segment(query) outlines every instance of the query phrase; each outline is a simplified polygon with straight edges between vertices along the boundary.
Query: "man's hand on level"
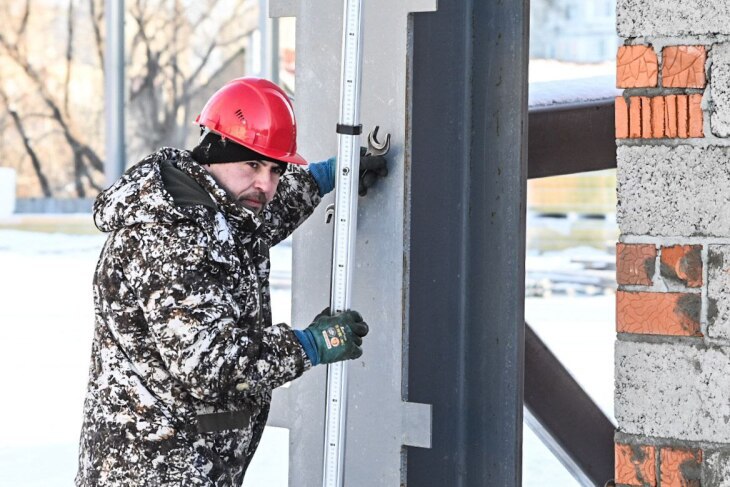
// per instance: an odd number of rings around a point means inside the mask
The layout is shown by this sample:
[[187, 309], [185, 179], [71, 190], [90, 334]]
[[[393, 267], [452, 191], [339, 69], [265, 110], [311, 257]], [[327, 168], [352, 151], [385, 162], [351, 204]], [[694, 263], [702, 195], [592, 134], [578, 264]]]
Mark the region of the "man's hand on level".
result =
[[316, 316], [312, 324], [304, 330], [295, 330], [296, 335], [305, 350], [313, 365], [330, 363], [359, 358], [362, 354], [362, 338], [367, 335], [369, 329], [359, 313], [352, 310], [329, 316], [329, 308]]
[[366, 196], [368, 189], [374, 186], [379, 178], [386, 177], [388, 173], [387, 162], [383, 155], [366, 155], [367, 148], [361, 147], [360, 152], [359, 179], [359, 196]]
[[[386, 158], [381, 155], [366, 155], [367, 149], [361, 146], [360, 151], [359, 184], [358, 191], [360, 196], [366, 196], [368, 189], [376, 184], [378, 179], [387, 176], [388, 172]], [[321, 197], [334, 190], [337, 167], [337, 160], [335, 156], [327, 160], [309, 164], [309, 170], [317, 183], [319, 188], [319, 193]]]

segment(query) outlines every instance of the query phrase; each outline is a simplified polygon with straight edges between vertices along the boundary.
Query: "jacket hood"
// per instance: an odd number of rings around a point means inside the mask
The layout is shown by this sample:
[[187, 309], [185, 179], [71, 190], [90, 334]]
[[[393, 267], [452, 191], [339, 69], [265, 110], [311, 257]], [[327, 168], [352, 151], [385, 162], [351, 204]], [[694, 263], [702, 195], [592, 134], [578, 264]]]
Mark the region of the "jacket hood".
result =
[[[206, 170], [193, 160], [190, 151], [171, 148], [163, 148], [147, 157], [126, 171], [122, 177], [109, 188], [98, 195], [93, 208], [95, 226], [104, 232], [110, 232], [120, 228], [138, 224], [168, 224], [190, 218], [190, 213], [180, 206], [195, 204], [216, 208], [240, 232], [248, 233], [256, 231], [262, 224], [261, 218], [235, 201], [214, 179]], [[201, 186], [192, 195], [189, 193], [181, 198], [174, 196], [169, 192], [190, 191], [189, 183], [180, 188], [181, 179], [171, 180], [169, 170], [165, 181], [164, 166], [174, 166], [176, 172], [191, 179], [193, 186]], [[210, 196], [210, 200], [204, 197], [204, 192]]]
[[104, 232], [110, 232], [126, 226], [144, 223], [172, 223], [186, 217], [176, 209], [174, 201], [164, 187], [160, 169], [161, 162], [167, 160], [177, 160], [183, 156], [182, 151], [166, 148], [155, 152], [127, 170], [113, 185], [98, 195], [94, 204], [93, 213], [95, 226]]

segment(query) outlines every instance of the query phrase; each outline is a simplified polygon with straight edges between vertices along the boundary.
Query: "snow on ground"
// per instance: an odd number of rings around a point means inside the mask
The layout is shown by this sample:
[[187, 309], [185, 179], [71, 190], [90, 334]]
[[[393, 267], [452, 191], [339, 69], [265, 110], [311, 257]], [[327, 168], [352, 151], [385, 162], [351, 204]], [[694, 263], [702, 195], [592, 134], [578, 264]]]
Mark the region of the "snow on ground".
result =
[[[0, 230], [0, 382], [4, 391], [0, 412], [0, 486], [25, 487], [71, 487], [76, 465], [76, 455], [93, 329], [91, 284], [94, 267], [104, 239], [104, 235], [72, 235]], [[613, 357], [613, 296], [579, 297], [562, 296], [549, 298], [527, 298], [526, 319], [572, 372], [608, 415], [612, 417]], [[244, 485], [248, 487], [285, 487], [287, 476], [288, 430], [268, 427]], [[523, 486], [532, 487], [566, 487], [578, 485], [525, 426]], [[274, 321], [290, 321], [290, 290], [284, 285], [272, 290]], [[285, 244], [272, 250], [273, 271], [284, 284], [291, 269], [291, 248]], [[547, 262], [531, 256], [530, 261], [543, 270]]]

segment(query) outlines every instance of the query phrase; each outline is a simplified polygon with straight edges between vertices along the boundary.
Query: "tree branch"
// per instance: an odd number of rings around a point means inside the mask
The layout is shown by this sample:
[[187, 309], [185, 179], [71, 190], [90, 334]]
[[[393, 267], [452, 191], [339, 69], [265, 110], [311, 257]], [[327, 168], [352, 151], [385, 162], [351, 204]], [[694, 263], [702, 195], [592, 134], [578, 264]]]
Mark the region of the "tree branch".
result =
[[[0, 46], [4, 48], [10, 57], [26, 74], [36, 87], [39, 95], [51, 112], [51, 116], [59, 125], [63, 131], [64, 137], [75, 153], [79, 147], [84, 147], [93, 152], [93, 150], [87, 145], [82, 143], [73, 133], [70, 123], [66, 118], [57, 103], [54, 101], [41, 77], [35, 69], [31, 66], [29, 62], [21, 57], [17, 49], [7, 44], [6, 40], [0, 32]], [[103, 163], [93, 165], [94, 169], [103, 172]], [[95, 160], [101, 161], [97, 156]]]
[[30, 0], [26, 0], [24, 12], [21, 18], [21, 22], [17, 32], [17, 37], [21, 38], [23, 37], [28, 24], [28, 20], [30, 16]]
[[96, 50], [102, 72], [103, 74], [105, 70], [104, 51], [103, 49], [104, 43], [101, 33], [101, 23], [103, 22], [105, 13], [103, 3], [98, 14], [96, 12], [96, 0], [89, 0], [89, 8], [92, 26], [96, 43]]
[[29, 157], [44, 196], [47, 197], [52, 197], [52, 192], [50, 186], [41, 166], [40, 160], [37, 155], [31, 144], [21, 118], [16, 110], [11, 107], [7, 95], [4, 91], [0, 91], [0, 96], [7, 108], [7, 112], [11, 117], [18, 133], [23, 143], [24, 148]]
[[[236, 59], [245, 54], [246, 50], [245, 46], [241, 46], [230, 56], [211, 74], [210, 79], [214, 79], [228, 68]], [[192, 98], [198, 95], [206, 86], [201, 85], [193, 89], [188, 92], [188, 98]]]
[[64, 111], [68, 114], [69, 92], [72, 68], [73, 52], [74, 24], [74, 0], [69, 0], [67, 26], [67, 37], [66, 64], [66, 75], [64, 85], [64, 92], [63, 101]]

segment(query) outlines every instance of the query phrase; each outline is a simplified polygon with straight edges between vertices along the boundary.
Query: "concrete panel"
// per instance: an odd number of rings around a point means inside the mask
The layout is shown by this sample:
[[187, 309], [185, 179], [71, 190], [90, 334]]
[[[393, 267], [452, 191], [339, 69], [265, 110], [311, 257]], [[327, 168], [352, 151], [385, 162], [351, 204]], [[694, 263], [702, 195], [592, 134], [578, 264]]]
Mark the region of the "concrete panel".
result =
[[[407, 351], [407, 294], [408, 278], [403, 256], [407, 253], [405, 224], [409, 217], [407, 207], [407, 166], [409, 159], [407, 114], [408, 16], [411, 11], [436, 9], [436, 0], [412, 0], [405, 2], [363, 1], [363, 54], [361, 119], [365, 134], [376, 125], [392, 136], [388, 176], [359, 201], [358, 224], [352, 297], [352, 308], [361, 312], [371, 330], [363, 345], [364, 356], [348, 365], [348, 403], [345, 457], [345, 486], [399, 486], [403, 478], [403, 445], [430, 447], [430, 406], [402, 402], [408, 385], [404, 383], [404, 355]], [[295, 108], [299, 129], [298, 142], [301, 153], [311, 161], [325, 159], [337, 152], [336, 124], [338, 116], [343, 2], [339, 0], [271, 0], [270, 13], [297, 15], [296, 36], [297, 59]], [[322, 484], [326, 367], [318, 366], [288, 387], [275, 390], [270, 424], [290, 428], [290, 454], [289, 485], [308, 487]], [[295, 327], [306, 327], [314, 316], [329, 304], [332, 234], [332, 225], [325, 225], [324, 208], [333, 201], [330, 194], [310, 219], [295, 233], [293, 242], [292, 321]]]
[[726, 451], [709, 451], [705, 450], [705, 460], [702, 469], [703, 473], [702, 480], [702, 485], [716, 487], [730, 487], [730, 452]]
[[666, 36], [730, 34], [730, 3], [723, 0], [617, 0], [617, 25], [619, 37]]
[[621, 232], [626, 235], [677, 236], [707, 236], [730, 237], [730, 214], [727, 203], [730, 199], [730, 168], [727, 163], [730, 153], [730, 147], [695, 147], [683, 145], [674, 147], [668, 146], [620, 146], [617, 150], [618, 180], [618, 201], [617, 218]]
[[725, 43], [715, 45], [712, 49], [711, 53], [712, 59], [712, 78], [711, 89], [712, 101], [711, 124], [712, 133], [717, 136], [722, 137], [726, 137], [730, 136], [730, 44]]
[[730, 271], [730, 245], [711, 245], [708, 249], [708, 285], [707, 292], [708, 302], [707, 319], [708, 323], [707, 336], [715, 338], [730, 339]]
[[730, 350], [687, 343], [643, 343], [618, 341], [615, 349], [616, 369], [615, 412], [620, 432], [651, 437], [671, 438], [693, 441], [730, 442], [730, 365]]

